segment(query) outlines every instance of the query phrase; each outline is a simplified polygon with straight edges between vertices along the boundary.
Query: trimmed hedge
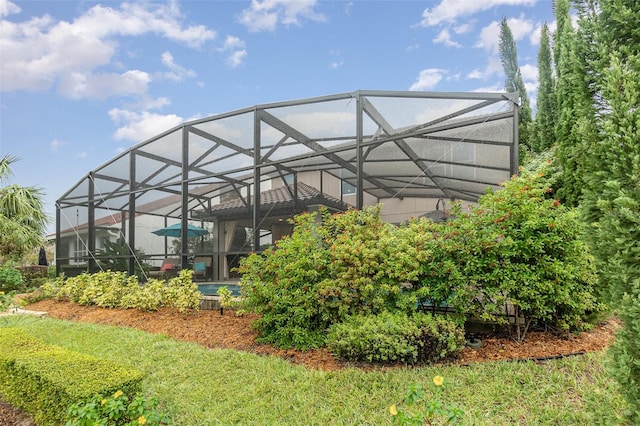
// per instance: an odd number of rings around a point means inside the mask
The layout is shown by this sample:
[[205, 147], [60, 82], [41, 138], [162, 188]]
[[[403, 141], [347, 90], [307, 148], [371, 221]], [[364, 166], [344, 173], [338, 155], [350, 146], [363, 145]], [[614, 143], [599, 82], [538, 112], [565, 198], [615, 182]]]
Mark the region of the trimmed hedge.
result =
[[68, 408], [75, 403], [89, 400], [98, 395], [106, 396], [120, 390], [128, 394], [140, 393], [143, 373], [132, 369], [124, 368], [112, 362], [95, 358], [91, 356], [44, 344], [18, 328], [0, 328], [0, 393], [6, 401], [32, 414], [36, 424], [56, 426], [64, 424]]
[[463, 328], [450, 319], [442, 316], [433, 316], [429, 314], [419, 313], [409, 316], [400, 312], [393, 313], [385, 312], [376, 316], [370, 315], [352, 316], [345, 321], [331, 326], [328, 333], [327, 346], [334, 355], [345, 360], [390, 363], [400, 362], [409, 364], [434, 362], [454, 356], [464, 347], [465, 340]]

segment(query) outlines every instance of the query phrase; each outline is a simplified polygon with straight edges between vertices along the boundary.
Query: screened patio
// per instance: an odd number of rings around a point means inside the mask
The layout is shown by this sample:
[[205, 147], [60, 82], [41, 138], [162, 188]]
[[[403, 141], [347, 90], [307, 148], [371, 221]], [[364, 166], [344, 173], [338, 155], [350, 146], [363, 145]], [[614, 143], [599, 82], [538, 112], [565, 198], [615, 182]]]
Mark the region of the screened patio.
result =
[[[166, 257], [177, 257], [182, 268], [191, 268], [194, 257], [210, 259], [212, 280], [229, 279], [238, 260], [251, 251], [259, 251], [292, 231], [288, 219], [298, 213], [326, 207], [332, 212], [382, 203], [382, 216], [390, 222], [399, 222], [437, 210], [451, 200], [474, 202], [488, 187], [496, 188], [518, 170], [518, 110], [516, 94], [364, 91], [259, 105], [181, 124], [127, 150], [88, 173], [56, 201], [56, 272], [96, 271], [109, 268], [135, 273], [159, 267]], [[184, 236], [189, 223], [208, 230], [206, 235], [193, 238], [159, 237], [152, 231], [179, 223]]]

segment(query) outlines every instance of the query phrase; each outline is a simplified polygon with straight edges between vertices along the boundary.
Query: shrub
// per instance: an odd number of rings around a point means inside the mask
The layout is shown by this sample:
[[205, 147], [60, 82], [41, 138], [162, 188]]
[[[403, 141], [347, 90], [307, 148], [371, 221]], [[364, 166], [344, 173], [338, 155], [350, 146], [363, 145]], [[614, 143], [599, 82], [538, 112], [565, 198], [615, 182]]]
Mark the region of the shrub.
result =
[[352, 210], [342, 214], [331, 215], [324, 209], [321, 214], [322, 223], [317, 223], [317, 214], [307, 213], [295, 217], [293, 234], [278, 241], [275, 248], [270, 248], [261, 254], [253, 254], [242, 260], [239, 270], [242, 274], [242, 284], [247, 306], [263, 315], [254, 324], [260, 333], [260, 340], [283, 347], [295, 347], [303, 349], [322, 345], [326, 328], [350, 315], [373, 314], [411, 305], [401, 291], [401, 283], [410, 279], [417, 269], [417, 257], [407, 252], [408, 244], [395, 238], [393, 226], [381, 221], [379, 206], [361, 211]]
[[0, 291], [0, 313], [2, 313], [8, 310], [12, 307], [13, 303], [14, 294], [13, 292], [9, 293], [8, 294], [2, 291]]
[[0, 328], [0, 393], [6, 401], [32, 414], [37, 424], [57, 426], [63, 424], [68, 407], [75, 403], [89, 399], [97, 395], [109, 395], [121, 389], [130, 394], [138, 394], [143, 376], [139, 371], [124, 368], [111, 362], [53, 346], [46, 345], [18, 328]]
[[527, 321], [522, 329], [516, 321], [516, 335], [522, 339], [530, 323], [567, 331], [587, 328], [606, 307], [602, 302], [593, 259], [582, 239], [583, 230], [576, 211], [568, 209], [557, 201], [547, 197], [549, 193], [544, 175], [549, 164], [543, 163], [539, 169], [531, 171], [523, 170], [519, 176], [506, 183], [502, 191], [486, 193], [469, 213], [463, 214], [459, 208], [454, 220], [441, 226], [423, 222], [413, 222], [410, 228], [422, 236], [430, 254], [423, 264], [417, 292], [418, 298], [436, 303], [446, 302], [464, 316], [505, 323], [504, 312], [508, 305]]
[[146, 398], [140, 394], [130, 398], [120, 390], [108, 397], [95, 397], [88, 401], [72, 405], [68, 410], [66, 426], [121, 425], [133, 425], [137, 424], [153, 426], [163, 424], [167, 424], [169, 418], [158, 410], [158, 402], [156, 398]]
[[192, 270], [182, 270], [178, 276], [171, 279], [165, 289], [165, 294], [164, 298], [165, 302], [165, 306], [177, 309], [179, 312], [184, 313], [190, 310], [197, 310], [200, 305], [201, 294], [198, 289], [198, 285], [192, 282]]
[[94, 274], [84, 273], [75, 277], [66, 278], [60, 277], [54, 282], [46, 284], [41, 288], [43, 297], [54, 297], [59, 300], [69, 300], [75, 303], [105, 307], [134, 308], [144, 310], [156, 310], [162, 307], [168, 307], [176, 309], [182, 313], [192, 310], [199, 310], [200, 295], [197, 285], [191, 281], [192, 271], [183, 269], [178, 277], [174, 278], [167, 283], [161, 280], [151, 279], [141, 286], [135, 276], [127, 277], [124, 272], [115, 272], [107, 271]]
[[386, 312], [376, 316], [368, 315], [353, 316], [341, 323], [335, 324], [328, 329], [327, 346], [333, 354], [345, 360], [390, 363], [400, 362], [413, 364], [438, 361], [454, 355], [464, 347], [464, 330], [453, 321], [443, 316], [435, 317], [429, 314], [417, 313], [411, 316], [401, 312], [393, 313]]
[[539, 160], [532, 170], [524, 170], [497, 192], [490, 191], [480, 199], [477, 206], [464, 213], [459, 205], [454, 207], [453, 220], [439, 225], [423, 218], [397, 227], [381, 221], [379, 207], [333, 215], [322, 210], [320, 224], [315, 214], [303, 214], [293, 219], [294, 231], [261, 254], [254, 253], [243, 260], [239, 269], [248, 307], [263, 315], [254, 323], [262, 341], [285, 347], [307, 348], [322, 345], [328, 327], [348, 317], [398, 311], [410, 314], [416, 309], [416, 304], [447, 305], [454, 308], [459, 316], [466, 319], [475, 318], [507, 324], [505, 313], [509, 312], [518, 318], [512, 330], [518, 339], [523, 339], [531, 324], [567, 331], [587, 329], [607, 307], [602, 302], [593, 259], [582, 240], [583, 229], [576, 213], [552, 198], [556, 173], [549, 162]]
[[24, 279], [19, 270], [10, 266], [0, 267], [0, 291], [9, 292], [19, 290], [21, 290], [24, 283]]

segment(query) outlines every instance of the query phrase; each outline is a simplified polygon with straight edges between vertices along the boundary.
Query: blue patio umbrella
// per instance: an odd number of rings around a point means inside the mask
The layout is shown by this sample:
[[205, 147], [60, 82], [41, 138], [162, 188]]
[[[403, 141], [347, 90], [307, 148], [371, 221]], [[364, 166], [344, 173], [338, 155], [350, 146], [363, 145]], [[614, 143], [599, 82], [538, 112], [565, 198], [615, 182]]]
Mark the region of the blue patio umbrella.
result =
[[[151, 232], [160, 236], [180, 238], [182, 229], [181, 230], [181, 225], [182, 224], [178, 223], [173, 225], [153, 231]], [[210, 232], [205, 229], [191, 224], [187, 224], [187, 230], [188, 228], [187, 237], [189, 238], [207, 235]]]

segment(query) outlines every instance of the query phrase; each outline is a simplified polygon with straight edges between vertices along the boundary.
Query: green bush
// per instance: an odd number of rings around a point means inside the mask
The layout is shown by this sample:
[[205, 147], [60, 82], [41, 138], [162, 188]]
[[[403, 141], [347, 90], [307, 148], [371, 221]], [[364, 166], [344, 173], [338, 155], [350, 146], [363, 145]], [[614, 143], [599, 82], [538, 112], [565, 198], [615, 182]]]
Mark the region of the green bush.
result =
[[158, 410], [158, 401], [154, 398], [149, 399], [139, 394], [130, 399], [122, 390], [118, 390], [113, 395], [106, 397], [95, 397], [89, 401], [75, 404], [68, 409], [66, 426], [123, 425], [143, 425], [154, 426], [163, 424], [167, 424], [169, 418]]
[[22, 275], [19, 270], [10, 266], [4, 266], [0, 268], [0, 291], [9, 292], [23, 289], [24, 279]]
[[179, 312], [184, 313], [190, 310], [198, 310], [200, 305], [201, 294], [198, 289], [198, 285], [192, 281], [193, 270], [183, 270], [178, 277], [175, 277], [170, 280], [165, 288], [164, 295], [164, 305], [178, 310]]
[[192, 282], [192, 270], [183, 270], [178, 277], [171, 279], [168, 283], [161, 280], [153, 279], [148, 280], [143, 286], [138, 283], [137, 277], [133, 276], [127, 277], [125, 273], [108, 271], [92, 274], [84, 273], [75, 277], [63, 278], [58, 278], [55, 282], [46, 284], [41, 288], [43, 297], [54, 297], [59, 300], [69, 300], [75, 303], [86, 305], [97, 305], [103, 307], [109, 307], [132, 308], [151, 311], [164, 307], [174, 308], [182, 313], [199, 309], [201, 295], [196, 284]]
[[322, 346], [326, 328], [350, 315], [375, 314], [388, 310], [406, 309], [413, 305], [401, 291], [401, 284], [417, 276], [418, 256], [411, 252], [409, 244], [395, 238], [394, 227], [380, 219], [380, 206], [359, 211], [352, 210], [345, 213], [332, 215], [325, 211], [321, 212], [322, 224], [316, 221], [317, 215], [310, 213], [299, 215], [293, 219], [294, 229], [293, 234], [278, 241], [275, 248], [270, 248], [261, 254], [253, 254], [242, 260], [239, 270], [242, 274], [242, 283], [246, 305], [263, 315], [254, 324], [259, 331], [261, 340], [278, 346], [304, 348]]
[[414, 220], [397, 227], [383, 222], [380, 217], [380, 207], [331, 215], [323, 210], [320, 223], [315, 214], [303, 214], [293, 219], [294, 232], [260, 254], [255, 253], [242, 260], [239, 270], [248, 307], [262, 315], [254, 324], [260, 334], [260, 340], [283, 347], [309, 348], [323, 345], [327, 328], [351, 316], [400, 311], [410, 314], [415, 311], [417, 304], [448, 305], [463, 319], [473, 318], [507, 324], [506, 313], [519, 317], [512, 329], [516, 338], [522, 339], [532, 325], [570, 331], [588, 328], [606, 308], [602, 302], [593, 259], [582, 239], [583, 229], [576, 213], [552, 198], [556, 172], [544, 158], [507, 183], [501, 191], [489, 192], [465, 213], [459, 205], [453, 207], [454, 220], [436, 224], [426, 219]]
[[0, 328], [0, 393], [6, 401], [32, 414], [37, 425], [63, 425], [68, 407], [75, 403], [88, 400], [97, 395], [109, 395], [121, 389], [131, 394], [138, 394], [143, 376], [140, 372], [122, 367], [114, 363], [53, 346], [46, 345], [18, 328]]
[[242, 275], [242, 287], [248, 307], [261, 314], [260, 318], [252, 324], [260, 333], [259, 340], [279, 346], [304, 348], [317, 347], [323, 344], [322, 330], [328, 324], [322, 321], [315, 289], [319, 282], [328, 277], [328, 254], [323, 248], [323, 242], [315, 222], [316, 215], [310, 213], [297, 216], [292, 220], [294, 227], [293, 234], [276, 242], [276, 248], [270, 247], [262, 254], [254, 253], [241, 260], [239, 270]]
[[531, 324], [565, 330], [580, 330], [589, 327], [606, 307], [601, 301], [602, 292], [598, 284], [594, 262], [582, 238], [583, 228], [576, 211], [569, 209], [547, 195], [551, 193], [544, 176], [551, 164], [543, 163], [534, 171], [522, 170], [519, 176], [506, 183], [501, 191], [488, 193], [480, 199], [477, 207], [472, 207], [468, 213], [456, 212], [456, 218], [442, 226], [422, 221], [410, 225], [429, 253], [428, 259], [421, 263], [421, 275], [416, 293], [419, 299], [450, 305], [465, 317], [505, 323], [504, 313], [507, 307], [525, 320], [524, 326], [516, 325], [515, 334], [521, 339]]
[[464, 333], [463, 328], [447, 317], [441, 316], [435, 317], [429, 314], [417, 313], [411, 316], [401, 312], [392, 313], [386, 312], [376, 316], [370, 315], [353, 316], [341, 323], [332, 325], [329, 330], [327, 340], [327, 346], [332, 353], [340, 358], [351, 361], [358, 361], [392, 363], [398, 362], [411, 364], [435, 362], [453, 356], [464, 347]]

